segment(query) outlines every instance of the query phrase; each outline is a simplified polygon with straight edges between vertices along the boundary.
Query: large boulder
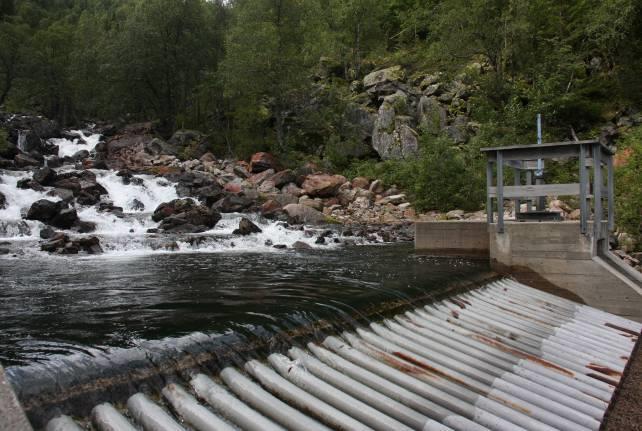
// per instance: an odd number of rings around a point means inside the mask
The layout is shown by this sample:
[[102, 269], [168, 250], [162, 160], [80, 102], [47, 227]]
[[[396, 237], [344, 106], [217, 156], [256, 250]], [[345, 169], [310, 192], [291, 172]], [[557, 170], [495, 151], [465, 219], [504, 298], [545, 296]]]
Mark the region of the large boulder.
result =
[[213, 209], [219, 211], [223, 213], [228, 213], [241, 212], [252, 206], [255, 201], [247, 197], [234, 194], [230, 194], [215, 202], [212, 206]]
[[152, 216], [152, 220], [160, 222], [159, 229], [166, 232], [183, 233], [189, 233], [202, 232], [213, 228], [222, 217], [219, 212], [204, 205], [197, 203], [190, 199], [176, 199], [169, 202], [160, 204], [155, 210]]
[[404, 80], [404, 72], [401, 66], [393, 66], [388, 68], [375, 71], [370, 73], [364, 77], [363, 82], [364, 87], [368, 88], [376, 85], [385, 83], [390, 82], [396, 82]]
[[35, 170], [33, 174], [33, 180], [44, 186], [52, 185], [55, 181], [57, 176], [55, 171], [47, 166], [40, 168]]
[[436, 136], [447, 126], [447, 112], [446, 108], [440, 105], [436, 97], [432, 97], [422, 96], [417, 106], [417, 115], [420, 128], [425, 132]]
[[302, 185], [302, 187], [306, 194], [311, 197], [330, 197], [336, 195], [339, 187], [347, 181], [346, 178], [340, 175], [318, 174], [311, 174], [313, 175], [308, 175]]
[[68, 229], [78, 222], [78, 217], [75, 208], [69, 208], [66, 202], [61, 201], [55, 202], [44, 199], [40, 199], [32, 204], [25, 218], [29, 220], [37, 220], [50, 225], [64, 229]]
[[38, 160], [31, 156], [27, 154], [19, 153], [21, 154], [17, 154], [14, 158], [14, 163], [16, 167], [20, 168], [24, 168], [29, 167], [38, 166], [41, 164]]
[[44, 199], [42, 199], [33, 203], [29, 209], [25, 218], [29, 220], [37, 220], [46, 223], [48, 222], [55, 216], [64, 208], [66, 208], [66, 204], [64, 204], [60, 201], [56, 202]]
[[255, 233], [260, 233], [263, 231], [259, 227], [247, 218], [241, 218], [239, 223], [239, 227], [233, 231], [233, 234], [236, 235], [246, 236]]
[[259, 173], [271, 169], [278, 170], [279, 165], [276, 159], [272, 154], [265, 152], [258, 152], [251, 156], [250, 163], [250, 171], [253, 173]]
[[326, 219], [323, 213], [308, 206], [301, 204], [288, 204], [283, 209], [288, 216], [288, 222], [292, 224], [322, 224], [326, 222]]
[[413, 118], [403, 115], [397, 115], [398, 111], [403, 111], [406, 107], [400, 103], [398, 98], [383, 101], [379, 109], [373, 132], [372, 145], [382, 159], [409, 159], [415, 157], [418, 152], [418, 135], [411, 126], [413, 121]]

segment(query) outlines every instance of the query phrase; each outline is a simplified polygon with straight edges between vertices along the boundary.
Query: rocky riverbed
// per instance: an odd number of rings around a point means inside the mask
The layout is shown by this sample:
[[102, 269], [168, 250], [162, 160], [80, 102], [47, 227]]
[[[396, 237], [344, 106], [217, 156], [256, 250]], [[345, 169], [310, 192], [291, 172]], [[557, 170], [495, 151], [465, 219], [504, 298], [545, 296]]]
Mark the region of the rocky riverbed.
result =
[[[221, 160], [206, 150], [205, 136], [193, 131], [179, 131], [166, 141], [156, 136], [151, 123], [134, 124], [118, 129], [112, 126], [92, 124], [81, 130], [61, 130], [54, 122], [42, 117], [23, 115], [3, 115], [1, 125], [9, 131], [9, 143], [0, 153], [0, 254], [19, 255], [25, 250], [14, 241], [38, 241], [38, 248], [44, 252], [60, 254], [94, 254], [103, 252], [109, 237], [118, 236], [121, 240], [109, 246], [114, 249], [123, 244], [122, 237], [129, 237], [128, 246], [135, 241], [152, 250], [175, 251], [185, 247], [216, 246], [211, 243], [225, 241], [232, 247], [237, 245], [233, 238], [255, 237], [253, 243], [277, 249], [333, 246], [343, 244], [407, 241], [413, 239], [411, 223], [418, 217], [403, 191], [377, 180], [362, 177], [350, 179], [320, 170], [312, 164], [285, 170], [274, 156], [268, 153], [256, 153], [248, 160]], [[194, 158], [185, 158], [186, 153], [194, 154]]]

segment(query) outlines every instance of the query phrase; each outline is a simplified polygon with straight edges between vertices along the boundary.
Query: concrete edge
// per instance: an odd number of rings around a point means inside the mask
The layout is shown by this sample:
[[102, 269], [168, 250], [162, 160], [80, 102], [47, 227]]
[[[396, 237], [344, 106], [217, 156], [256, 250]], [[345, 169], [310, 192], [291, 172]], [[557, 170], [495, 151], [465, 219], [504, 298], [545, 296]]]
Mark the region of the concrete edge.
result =
[[33, 430], [9, 382], [6, 378], [3, 367], [0, 365], [0, 430], [25, 431], [33, 431]]

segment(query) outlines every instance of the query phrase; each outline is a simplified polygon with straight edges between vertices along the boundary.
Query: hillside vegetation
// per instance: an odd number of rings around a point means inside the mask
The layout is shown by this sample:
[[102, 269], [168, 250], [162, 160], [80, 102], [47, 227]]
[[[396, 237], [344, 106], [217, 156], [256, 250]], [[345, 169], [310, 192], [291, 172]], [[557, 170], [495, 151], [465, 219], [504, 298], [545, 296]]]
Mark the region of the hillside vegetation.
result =
[[546, 141], [600, 136], [621, 141], [630, 150], [618, 177], [621, 225], [634, 235], [639, 234], [641, 202], [639, 162], [642, 83], [642, 3], [631, 0], [261, 0], [0, 0], [0, 104], [6, 112], [39, 112], [66, 125], [97, 119], [121, 124], [152, 119], [166, 136], [178, 129], [197, 129], [207, 134], [215, 155], [243, 158], [257, 151], [272, 151], [289, 166], [309, 160], [344, 174], [378, 176], [409, 191], [419, 209], [476, 209], [482, 207], [484, 184], [479, 149], [484, 146], [534, 142], [535, 114], [542, 113]]

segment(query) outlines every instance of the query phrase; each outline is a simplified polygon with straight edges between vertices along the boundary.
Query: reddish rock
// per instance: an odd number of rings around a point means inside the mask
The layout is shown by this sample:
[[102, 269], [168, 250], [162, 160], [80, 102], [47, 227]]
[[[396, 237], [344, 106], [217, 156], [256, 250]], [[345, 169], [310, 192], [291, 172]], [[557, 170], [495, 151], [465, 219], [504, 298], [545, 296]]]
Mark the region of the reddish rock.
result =
[[329, 207], [340, 204], [339, 203], [339, 199], [335, 197], [327, 199], [324, 200], [324, 205], [325, 207]]
[[242, 187], [241, 184], [237, 183], [228, 183], [223, 186], [224, 190], [231, 193], [239, 193], [242, 191]]
[[282, 207], [276, 200], [271, 199], [267, 201], [260, 207], [260, 213], [264, 216], [268, 216], [272, 215], [281, 211]]
[[277, 170], [278, 166], [278, 163], [275, 157], [269, 153], [264, 152], [260, 152], [255, 154], [251, 157], [250, 164], [250, 172], [255, 173], [259, 173], [271, 169]]
[[296, 181], [296, 176], [292, 170], [289, 169], [278, 172], [269, 179], [274, 182], [275, 187], [280, 188], [284, 186], [289, 183], [292, 183]]
[[346, 178], [340, 175], [318, 174], [314, 174], [307, 177], [303, 183], [302, 187], [306, 194], [312, 197], [331, 197], [336, 194], [340, 186], [346, 182]]

